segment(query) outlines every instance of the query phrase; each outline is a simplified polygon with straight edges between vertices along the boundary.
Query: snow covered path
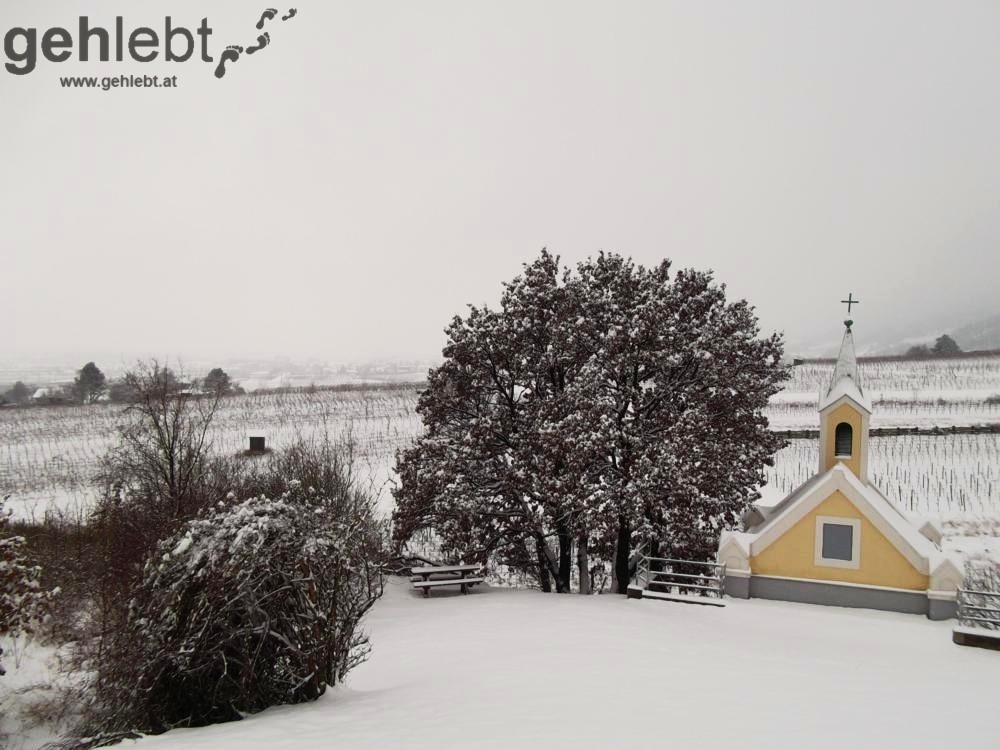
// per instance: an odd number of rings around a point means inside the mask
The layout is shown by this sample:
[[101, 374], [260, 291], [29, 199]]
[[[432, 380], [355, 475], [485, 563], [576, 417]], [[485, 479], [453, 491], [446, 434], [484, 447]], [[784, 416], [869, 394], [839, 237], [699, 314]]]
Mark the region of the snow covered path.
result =
[[923, 748], [1000, 746], [996, 709], [1000, 702], [1000, 653], [959, 647], [950, 643], [950, 623], [937, 623], [915, 616], [759, 601], [732, 601], [725, 609], [624, 599], [618, 596], [558, 596], [526, 591], [480, 588], [468, 596], [437, 592], [425, 601], [402, 579], [390, 579], [385, 596], [366, 620], [374, 644], [373, 658], [350, 675], [349, 684], [313, 704], [272, 709], [241, 722], [193, 730], [180, 730], [138, 741], [139, 750], [285, 750], [313, 748], [599, 748], [653, 746], [696, 748]]

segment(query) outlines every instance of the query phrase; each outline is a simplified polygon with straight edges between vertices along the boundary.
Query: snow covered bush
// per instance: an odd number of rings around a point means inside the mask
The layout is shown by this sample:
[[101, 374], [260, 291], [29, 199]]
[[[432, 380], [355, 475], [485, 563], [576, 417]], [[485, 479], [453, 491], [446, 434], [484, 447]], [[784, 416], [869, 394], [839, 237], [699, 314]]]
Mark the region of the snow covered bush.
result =
[[365, 658], [369, 644], [359, 622], [383, 591], [380, 568], [384, 529], [374, 514], [372, 502], [363, 494], [346, 492], [330, 497], [294, 479], [279, 497], [256, 496], [242, 501], [227, 498], [162, 541], [147, 561], [123, 627], [103, 643], [81, 736], [97, 737], [95, 744], [107, 743], [133, 732], [161, 732], [177, 726], [193, 726], [236, 719], [274, 705], [315, 700]]
[[[41, 567], [29, 564], [24, 552], [25, 540], [23, 536], [5, 535], [10, 522], [10, 513], [3, 508], [7, 497], [0, 501], [0, 635], [13, 639], [36, 634], [48, 615], [48, 603], [59, 592], [43, 590], [40, 584]], [[2, 660], [4, 650], [0, 646], [0, 677], [6, 673]]]

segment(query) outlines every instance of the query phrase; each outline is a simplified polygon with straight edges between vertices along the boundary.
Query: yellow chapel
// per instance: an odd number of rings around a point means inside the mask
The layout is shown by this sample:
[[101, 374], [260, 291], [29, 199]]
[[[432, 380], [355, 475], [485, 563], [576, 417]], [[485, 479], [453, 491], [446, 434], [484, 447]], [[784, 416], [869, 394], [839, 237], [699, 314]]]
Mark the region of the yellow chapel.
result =
[[743, 518], [743, 531], [724, 532], [719, 542], [718, 561], [725, 564], [725, 591], [730, 597], [750, 597], [923, 614], [934, 620], [955, 617], [956, 593], [962, 582], [961, 562], [942, 553], [933, 525], [918, 528], [892, 504], [870, 480], [868, 466], [871, 403], [866, 396], [859, 375], [851, 320], [847, 320], [833, 375], [819, 402], [819, 463], [817, 473], [771, 508], [758, 507]]

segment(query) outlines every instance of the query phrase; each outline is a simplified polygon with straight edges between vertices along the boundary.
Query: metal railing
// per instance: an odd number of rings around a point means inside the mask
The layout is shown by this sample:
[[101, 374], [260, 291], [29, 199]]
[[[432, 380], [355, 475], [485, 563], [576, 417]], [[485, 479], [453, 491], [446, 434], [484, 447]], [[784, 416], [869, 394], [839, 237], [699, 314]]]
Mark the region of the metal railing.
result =
[[992, 630], [1000, 630], [1000, 592], [965, 589], [959, 588], [957, 596], [957, 618], [960, 623]]
[[725, 563], [656, 557], [646, 554], [648, 543], [639, 548], [635, 575], [633, 579], [635, 584], [648, 591], [673, 595], [703, 597], [722, 599], [724, 594], [726, 571]]

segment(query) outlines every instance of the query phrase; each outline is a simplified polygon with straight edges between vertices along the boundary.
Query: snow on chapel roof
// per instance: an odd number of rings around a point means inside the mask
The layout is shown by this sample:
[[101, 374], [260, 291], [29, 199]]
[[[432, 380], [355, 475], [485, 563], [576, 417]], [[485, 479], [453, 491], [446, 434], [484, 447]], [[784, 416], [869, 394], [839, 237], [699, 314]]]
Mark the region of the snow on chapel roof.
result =
[[845, 396], [849, 397], [860, 406], [871, 412], [871, 405], [862, 388], [859, 375], [852, 330], [853, 321], [845, 320], [845, 332], [829, 387], [825, 395], [821, 400], [819, 410], [823, 410]]

